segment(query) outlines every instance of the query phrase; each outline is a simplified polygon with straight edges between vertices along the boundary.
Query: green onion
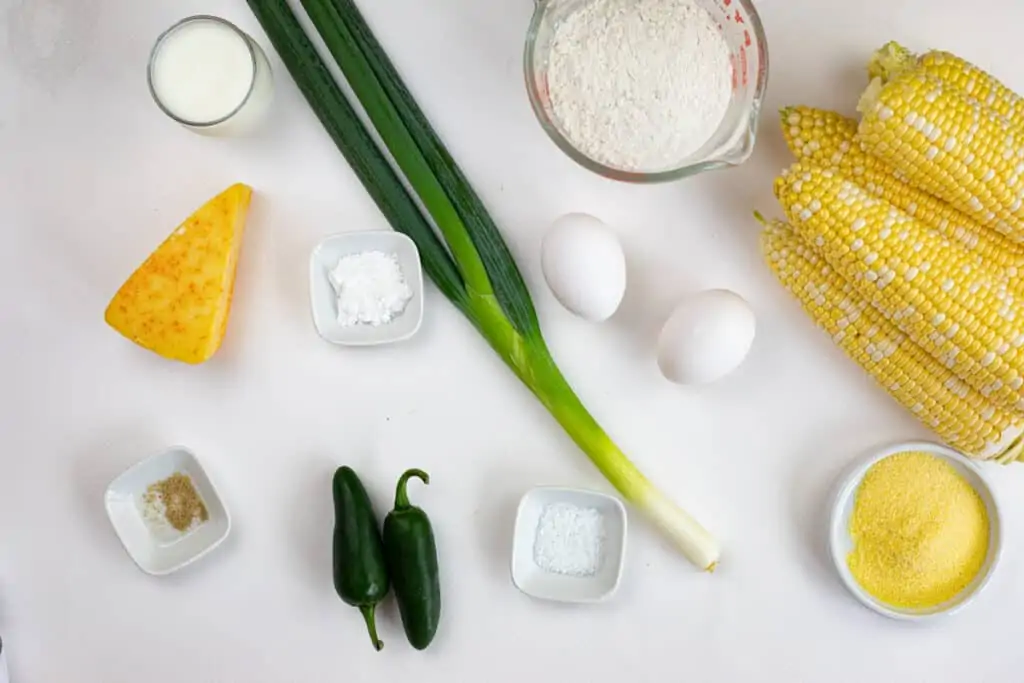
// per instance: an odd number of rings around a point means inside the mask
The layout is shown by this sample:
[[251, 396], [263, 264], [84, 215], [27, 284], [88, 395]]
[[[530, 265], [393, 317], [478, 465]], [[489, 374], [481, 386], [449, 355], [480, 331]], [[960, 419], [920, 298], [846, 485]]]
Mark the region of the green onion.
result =
[[514, 261], [489, 214], [411, 96], [352, 0], [301, 0], [307, 12], [381, 139], [443, 238], [443, 244], [342, 93], [285, 0], [247, 0], [299, 88], [390, 224], [416, 241], [427, 274], [472, 323], [504, 361], [541, 402], [603, 474], [626, 499], [645, 512], [694, 564], [710, 571], [718, 561], [719, 549], [715, 539], [694, 519], [653, 486], [611, 440], [585, 408], [556, 365], [544, 341], [532, 300]]

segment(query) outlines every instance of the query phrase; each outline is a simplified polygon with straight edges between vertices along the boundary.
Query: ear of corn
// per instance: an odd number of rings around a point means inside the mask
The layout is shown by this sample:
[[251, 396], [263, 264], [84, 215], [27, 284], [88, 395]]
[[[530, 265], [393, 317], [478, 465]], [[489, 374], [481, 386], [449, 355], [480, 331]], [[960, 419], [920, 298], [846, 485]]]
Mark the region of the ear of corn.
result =
[[1013, 296], [991, 269], [960, 248], [885, 201], [873, 197], [836, 171], [798, 164], [776, 181], [776, 194], [796, 232], [821, 252], [827, 262], [866, 299], [931, 355], [986, 396], [1009, 409], [1024, 409], [1024, 352], [1024, 319], [1017, 320]]
[[862, 117], [858, 133], [863, 148], [906, 176], [909, 182], [952, 205], [982, 225], [998, 230], [1018, 243], [1024, 239], [1024, 125], [1005, 119], [945, 81], [916, 69], [910, 69], [896, 76], [880, 87], [870, 87], [861, 102]]
[[824, 168], [832, 167], [854, 180], [869, 193], [885, 200], [1000, 269], [1011, 279], [1024, 267], [1024, 250], [1002, 234], [982, 226], [944, 202], [900, 180], [894, 171], [877, 158], [864, 152], [856, 139], [857, 121], [834, 112], [808, 107], [788, 107], [781, 111], [782, 130], [788, 146], [798, 159], [810, 160]]
[[1024, 419], [995, 407], [912, 341], [864, 299], [788, 226], [778, 221], [766, 225], [761, 237], [763, 253], [769, 265], [780, 281], [801, 303], [813, 320], [854, 360], [900, 403], [949, 444], [972, 457], [1008, 461], [1020, 456]]
[[975, 65], [949, 52], [933, 50], [919, 56], [895, 42], [889, 42], [873, 55], [868, 67], [869, 76], [886, 82], [904, 72], [915, 69], [927, 75], [935, 77], [981, 103], [1004, 118], [1010, 120], [1024, 113], [1024, 99], [1018, 95], [993, 76]]
[[950, 444], [971, 456], [1006, 461], [1024, 458], [1024, 318], [1017, 320], [1018, 300], [1023, 299], [1024, 239], [1024, 100], [987, 72], [948, 52], [935, 51], [917, 55], [893, 42], [874, 53], [867, 70], [872, 80], [859, 102], [860, 123], [834, 112], [794, 106], [781, 111], [783, 135], [799, 162], [776, 180], [775, 192], [790, 222], [766, 225], [761, 245], [770, 267], [822, 328], [896, 399]]

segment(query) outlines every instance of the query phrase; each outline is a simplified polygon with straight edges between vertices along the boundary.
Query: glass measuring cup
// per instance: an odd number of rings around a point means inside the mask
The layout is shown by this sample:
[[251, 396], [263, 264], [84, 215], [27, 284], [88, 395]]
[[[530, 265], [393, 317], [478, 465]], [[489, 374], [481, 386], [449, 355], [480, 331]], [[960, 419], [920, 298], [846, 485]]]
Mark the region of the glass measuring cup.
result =
[[524, 55], [524, 68], [527, 90], [532, 107], [542, 127], [555, 144], [572, 159], [589, 170], [615, 180], [638, 183], [654, 183], [680, 179], [706, 171], [740, 164], [750, 156], [755, 142], [757, 119], [768, 80], [768, 52], [763, 27], [751, 0], [691, 0], [694, 4], [706, 10], [716, 22], [729, 48], [732, 71], [732, 96], [727, 110], [716, 131], [702, 147], [670, 169], [647, 173], [614, 168], [588, 157], [576, 148], [561, 131], [551, 105], [547, 79], [548, 60], [556, 27], [560, 21], [592, 0], [535, 0], [535, 9], [526, 40]]

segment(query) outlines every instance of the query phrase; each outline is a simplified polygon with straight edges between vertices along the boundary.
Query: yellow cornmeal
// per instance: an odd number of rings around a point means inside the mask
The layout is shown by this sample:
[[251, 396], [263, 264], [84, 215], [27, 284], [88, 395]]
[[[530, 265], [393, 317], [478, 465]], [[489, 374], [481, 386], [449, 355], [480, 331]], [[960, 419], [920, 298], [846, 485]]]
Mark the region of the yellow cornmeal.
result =
[[946, 461], [927, 453], [907, 452], [887, 457], [870, 467], [856, 493], [849, 529], [855, 546], [846, 559], [856, 582], [877, 599], [897, 607], [922, 608], [935, 606], [955, 596], [975, 578], [985, 561], [989, 542], [989, 522], [985, 504], [971, 485]]

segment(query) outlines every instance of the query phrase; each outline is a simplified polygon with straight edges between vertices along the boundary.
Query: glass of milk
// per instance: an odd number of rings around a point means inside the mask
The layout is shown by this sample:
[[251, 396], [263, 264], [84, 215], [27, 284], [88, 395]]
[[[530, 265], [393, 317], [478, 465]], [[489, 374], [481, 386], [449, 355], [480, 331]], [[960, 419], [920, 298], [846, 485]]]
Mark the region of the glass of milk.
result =
[[266, 111], [273, 95], [273, 82], [271, 69], [264, 52], [253, 39], [230, 22], [216, 16], [198, 15], [183, 19], [160, 35], [151, 53], [148, 66], [148, 85], [155, 102], [166, 115], [180, 124], [198, 133], [209, 135], [235, 135], [249, 132]]

